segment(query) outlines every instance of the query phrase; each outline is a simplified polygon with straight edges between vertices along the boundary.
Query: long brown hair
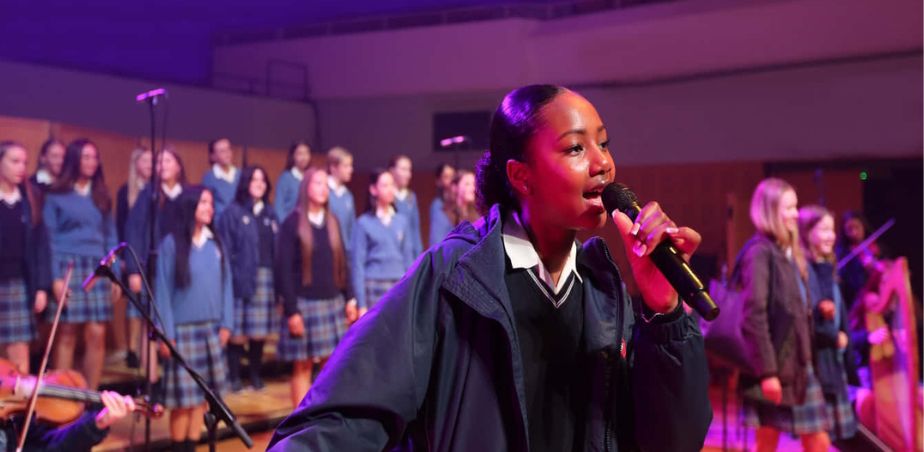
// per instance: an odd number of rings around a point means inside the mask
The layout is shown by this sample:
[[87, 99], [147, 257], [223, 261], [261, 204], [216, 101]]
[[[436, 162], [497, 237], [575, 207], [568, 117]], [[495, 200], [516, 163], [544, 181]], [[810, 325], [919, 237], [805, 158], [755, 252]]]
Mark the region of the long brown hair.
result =
[[810, 239], [811, 231], [826, 217], [830, 217], [833, 223], [834, 216], [833, 213], [824, 207], [819, 205], [802, 206], [799, 210], [799, 232], [804, 253], [808, 256], [815, 260], [821, 260], [832, 263], [836, 261], [833, 253], [825, 255], [815, 255], [812, 250]]
[[[304, 174], [299, 189], [298, 200], [295, 213], [298, 217], [298, 235], [301, 247], [302, 263], [302, 285], [308, 285], [312, 284], [312, 276], [313, 234], [312, 227], [308, 220], [308, 215], [310, 202], [307, 193], [308, 188], [314, 176], [319, 173], [327, 173], [322, 169], [315, 167], [310, 167]], [[326, 204], [324, 219], [327, 229], [333, 257], [334, 283], [341, 289], [346, 287], [347, 272], [345, 251], [338, 221], [330, 212]]]
[[91, 179], [91, 197], [94, 204], [104, 216], [110, 214], [112, 203], [104, 177], [102, 159], [97, 145], [90, 140], [84, 138], [75, 140], [67, 146], [61, 174], [51, 186], [50, 191], [56, 193], [66, 193], [74, 190], [74, 185], [80, 177], [82, 150], [88, 145], [92, 146], [97, 153], [98, 166]]
[[458, 189], [460, 183], [463, 177], [470, 176], [474, 178], [475, 174], [471, 171], [459, 169], [453, 179], [451, 187], [448, 191], [450, 196], [444, 198], [444, 205], [443, 210], [452, 225], [455, 226], [464, 221], [468, 221], [473, 222], [480, 217], [476, 201], [469, 204], [460, 205], [458, 201], [459, 196]]

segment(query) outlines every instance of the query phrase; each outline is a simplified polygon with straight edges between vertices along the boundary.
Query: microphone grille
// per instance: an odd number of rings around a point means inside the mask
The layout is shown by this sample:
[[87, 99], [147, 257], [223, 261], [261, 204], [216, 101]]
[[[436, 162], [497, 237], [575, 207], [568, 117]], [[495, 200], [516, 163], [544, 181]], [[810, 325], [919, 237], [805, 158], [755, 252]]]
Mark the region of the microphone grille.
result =
[[604, 205], [608, 212], [615, 210], [625, 211], [633, 206], [638, 204], [638, 198], [628, 187], [620, 183], [611, 183], [605, 187], [601, 196]]

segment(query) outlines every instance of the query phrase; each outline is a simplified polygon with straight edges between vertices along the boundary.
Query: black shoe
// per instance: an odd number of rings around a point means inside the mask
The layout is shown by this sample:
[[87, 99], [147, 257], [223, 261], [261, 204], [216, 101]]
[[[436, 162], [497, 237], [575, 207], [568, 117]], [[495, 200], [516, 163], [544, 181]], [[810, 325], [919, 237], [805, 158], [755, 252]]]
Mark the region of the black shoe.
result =
[[126, 361], [126, 367], [134, 369], [140, 368], [140, 360], [137, 354], [133, 351], [128, 351], [125, 359]]
[[254, 390], [258, 391], [264, 389], [265, 385], [260, 376], [259, 373], [252, 373], [250, 376], [250, 381], [252, 386]]
[[230, 382], [230, 389], [232, 393], [236, 393], [242, 391], [243, 389], [243, 384], [241, 380], [239, 379], [231, 379]]

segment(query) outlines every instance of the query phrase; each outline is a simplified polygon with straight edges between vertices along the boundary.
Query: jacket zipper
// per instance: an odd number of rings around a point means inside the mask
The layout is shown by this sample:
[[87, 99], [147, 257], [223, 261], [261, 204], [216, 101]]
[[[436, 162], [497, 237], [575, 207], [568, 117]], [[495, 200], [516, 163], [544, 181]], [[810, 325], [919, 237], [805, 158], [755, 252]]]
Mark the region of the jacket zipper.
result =
[[[613, 442], [614, 440], [612, 420], [613, 416], [613, 402], [611, 399], [613, 365], [615, 358], [611, 357], [609, 352], [604, 352], [604, 375], [605, 379], [604, 390], [604, 400], [607, 402], [606, 411], [604, 433], [604, 452], [614, 451], [618, 450]], [[616, 353], [621, 353], [620, 347], [622, 347], [623, 340], [624, 304], [619, 302], [618, 307], [619, 320], [616, 338]], [[618, 268], [615, 263], [607, 246], [603, 246], [604, 253], [612, 268], [618, 272]]]

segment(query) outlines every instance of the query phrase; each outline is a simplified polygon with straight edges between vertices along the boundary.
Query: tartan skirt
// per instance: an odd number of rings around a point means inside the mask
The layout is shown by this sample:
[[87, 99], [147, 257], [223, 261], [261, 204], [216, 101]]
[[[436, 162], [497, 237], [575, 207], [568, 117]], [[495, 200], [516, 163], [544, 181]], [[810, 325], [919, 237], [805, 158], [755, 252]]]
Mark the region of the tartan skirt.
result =
[[365, 291], [367, 308], [371, 309], [400, 279], [371, 279], [367, 278], [365, 281]]
[[[212, 390], [219, 394], [227, 391], [226, 369], [219, 340], [217, 323], [211, 321], [176, 325], [176, 348], [189, 365], [200, 374]], [[178, 365], [174, 359], [168, 359], [164, 364], [165, 394], [164, 400], [166, 408], [187, 408], [197, 406], [205, 401], [204, 393], [185, 369]]]
[[314, 358], [322, 358], [330, 356], [347, 329], [347, 321], [345, 311], [345, 301], [341, 295], [334, 298], [314, 300], [298, 298], [297, 307], [305, 325], [305, 335], [301, 337], [295, 337], [290, 334], [287, 322], [283, 322], [280, 332], [279, 353], [280, 359], [287, 361], [304, 361]]
[[[54, 257], [58, 267], [59, 275], [65, 275], [68, 262], [74, 261], [74, 268], [68, 288], [69, 292], [66, 303], [61, 315], [61, 322], [75, 324], [93, 322], [107, 322], [112, 319], [111, 282], [103, 278], [97, 278], [95, 283], [87, 293], [81, 287], [82, 282], [90, 275], [94, 273], [99, 261], [98, 258], [61, 253]], [[46, 312], [46, 319], [53, 320], [57, 307], [57, 301], [51, 295]]]
[[276, 313], [274, 283], [272, 270], [267, 267], [259, 267], [256, 274], [256, 286], [254, 294], [250, 299], [235, 298], [234, 307], [235, 335], [245, 336], [258, 338], [267, 336], [278, 329], [278, 317]]
[[831, 423], [821, 386], [814, 374], [813, 368], [808, 367], [808, 381], [805, 400], [802, 405], [788, 406], [774, 405], [764, 402], [757, 402], [750, 399], [744, 399], [743, 408], [745, 412], [745, 421], [748, 426], [755, 428], [763, 426], [772, 428], [795, 435], [805, 435], [830, 430]]
[[846, 376], [842, 373], [844, 391], [839, 394], [825, 394], [828, 418], [831, 422], [831, 427], [829, 430], [829, 435], [832, 440], [841, 439], [847, 439], [853, 437], [856, 433], [858, 429], [853, 407], [847, 392]]
[[32, 304], [25, 284], [22, 278], [15, 278], [0, 282], [0, 344], [7, 344], [21, 342], [29, 342], [35, 339], [34, 319], [31, 308]]

